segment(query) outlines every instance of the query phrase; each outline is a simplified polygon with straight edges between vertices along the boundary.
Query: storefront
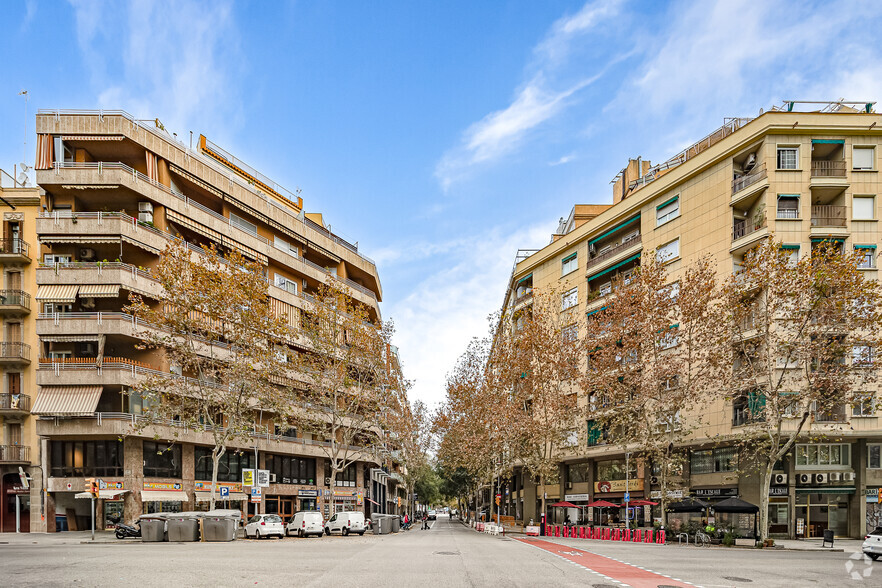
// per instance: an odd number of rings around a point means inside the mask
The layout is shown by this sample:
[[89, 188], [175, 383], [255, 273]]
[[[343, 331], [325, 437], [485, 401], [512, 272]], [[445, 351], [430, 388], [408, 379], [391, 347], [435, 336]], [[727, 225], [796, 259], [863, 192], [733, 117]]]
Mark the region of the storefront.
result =
[[[806, 537], [823, 537], [824, 530], [831, 529], [837, 537], [848, 537], [849, 505], [851, 497], [855, 492], [855, 488], [796, 488], [795, 518], [796, 520], [797, 534]], [[804, 532], [799, 534], [800, 529]]]
[[[98, 483], [99, 490], [96, 505], [96, 528], [106, 530], [115, 528], [116, 521], [124, 521], [124, 497], [129, 491], [125, 489], [123, 481], [107, 481], [99, 478]], [[91, 510], [92, 495], [88, 492], [79, 492], [74, 495], [78, 502], [90, 501], [86, 503]]]
[[882, 503], [880, 503], [880, 497], [882, 497], [882, 489], [878, 488], [866, 488], [866, 533], [876, 528], [882, 526]]
[[590, 495], [586, 493], [582, 494], [565, 494], [564, 501], [568, 502], [575, 505], [580, 508], [566, 508], [566, 516], [568, 516], [570, 522], [580, 525], [589, 523], [588, 514], [589, 509], [584, 507], [590, 502]]
[[[626, 493], [630, 501], [644, 500], [644, 480], [640, 478], [627, 480], [602, 480], [594, 483], [594, 500], [603, 500], [618, 504], [624, 504]], [[633, 520], [636, 518], [639, 522], [643, 518], [644, 512], [643, 507], [633, 507], [627, 508], [623, 506], [618, 509], [610, 508], [594, 509], [594, 524], [623, 523], [627, 520]]]
[[[243, 491], [242, 483], [228, 482], [218, 482], [215, 494], [215, 509], [228, 509], [244, 511], [245, 507], [244, 503], [248, 498]], [[210, 509], [211, 495], [211, 482], [196, 482], [195, 483], [195, 511], [206, 511]], [[221, 497], [222, 489], [226, 489], [227, 496]]]
[[25, 533], [30, 531], [30, 490], [22, 486], [20, 477], [16, 472], [3, 475], [1, 484], [3, 505], [0, 514], [0, 532], [21, 532]]
[[788, 486], [770, 486], [769, 494], [768, 517], [768, 531], [769, 535], [781, 537], [790, 537], [790, 525], [791, 519], [790, 515], [789, 492]]
[[363, 496], [361, 492], [357, 493], [353, 490], [333, 490], [333, 498], [334, 512], [348, 512], [355, 511], [357, 505], [361, 505], [363, 502]]
[[184, 504], [189, 502], [187, 494], [183, 491], [181, 482], [144, 482], [141, 493], [142, 513], [149, 514], [163, 512], [169, 513], [182, 512], [184, 510]]
[[317, 504], [319, 495], [319, 490], [299, 490], [298, 493], [299, 511], [315, 511], [319, 509]]

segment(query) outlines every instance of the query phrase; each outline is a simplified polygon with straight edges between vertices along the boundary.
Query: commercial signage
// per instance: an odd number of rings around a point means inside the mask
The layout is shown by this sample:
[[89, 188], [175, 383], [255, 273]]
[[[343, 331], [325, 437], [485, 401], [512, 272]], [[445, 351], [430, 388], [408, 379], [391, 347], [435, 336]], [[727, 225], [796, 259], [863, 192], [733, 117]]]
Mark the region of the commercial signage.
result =
[[269, 470], [261, 470], [257, 470], [257, 486], [262, 488], [269, 487], [270, 481], [270, 474]]
[[364, 502], [364, 495], [363, 491], [358, 491], [356, 495], [356, 505], [359, 506], [363, 506]]
[[251, 487], [251, 503], [260, 503], [262, 499], [262, 491], [260, 487]]
[[[239, 493], [243, 492], [243, 484], [236, 482], [216, 482], [216, 488], [219, 489], [227, 488], [229, 492], [233, 493], [234, 492]], [[204, 491], [206, 492], [211, 491], [211, 482], [201, 482], [197, 481], [195, 484], [195, 491]]]
[[882, 489], [878, 488], [868, 488], [865, 490], [866, 496], [866, 503], [879, 503], [880, 501], [879, 499], [882, 494]]
[[627, 490], [632, 491], [643, 491], [643, 479], [639, 478], [627, 481], [627, 489], [626, 486], [626, 480], [603, 481], [595, 482], [594, 486], [595, 492], [601, 493], [618, 492], [623, 492]]
[[355, 495], [355, 492], [351, 491], [339, 490], [334, 490], [332, 494], [336, 497], [351, 497]]
[[124, 483], [121, 481], [109, 481], [101, 479], [98, 479], [98, 486], [99, 490], [107, 489], [114, 490], [120, 490], [124, 489]]
[[242, 469], [243, 482], [242, 482], [243, 486], [255, 486], [255, 469]]
[[[678, 490], [667, 490], [667, 497], [670, 499], [683, 499], [683, 490], [682, 489]], [[654, 490], [650, 492], [650, 499], [662, 499], [662, 494], [661, 490]]]
[[770, 486], [769, 492], [769, 496], [789, 496], [789, 490], [788, 486]]
[[584, 501], [590, 501], [590, 495], [586, 493], [584, 494], [565, 494], [565, 501], [569, 502]]
[[692, 495], [698, 497], [734, 497], [738, 495], [738, 488], [706, 488], [704, 489], [691, 489]]
[[152, 490], [169, 491], [167, 490], [180, 491], [182, 488], [182, 484], [179, 482], [170, 483], [172, 482], [143, 482], [143, 490]]
[[319, 495], [319, 490], [299, 490], [298, 492], [298, 496], [307, 497], [318, 497]]

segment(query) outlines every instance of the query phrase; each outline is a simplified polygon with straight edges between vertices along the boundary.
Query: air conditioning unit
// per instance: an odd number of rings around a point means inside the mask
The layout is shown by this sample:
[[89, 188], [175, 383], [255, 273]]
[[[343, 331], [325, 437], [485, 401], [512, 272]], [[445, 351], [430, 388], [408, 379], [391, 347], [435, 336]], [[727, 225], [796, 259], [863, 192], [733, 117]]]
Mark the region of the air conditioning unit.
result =
[[152, 202], [146, 201], [138, 201], [138, 208], [139, 212], [148, 212], [152, 214], [154, 210]]
[[96, 257], [96, 253], [94, 249], [90, 248], [80, 248], [79, 251], [79, 256], [82, 261], [93, 261]]
[[81, 307], [87, 309], [91, 309], [95, 307], [95, 302], [94, 298], [90, 297], [80, 298], [80, 303]]
[[777, 474], [772, 474], [772, 484], [778, 485], [782, 485], [787, 484], [788, 480], [787, 474]]
[[270, 483], [276, 483], [276, 474], [274, 473], [270, 473], [269, 475], [269, 479]]
[[652, 476], [650, 479], [650, 484], [653, 485], [658, 485], [659, 483], [659, 478], [656, 476]]
[[588, 248], [589, 252], [589, 255], [593, 257], [597, 253], [595, 244], [591, 243]]
[[846, 472], [842, 474], [842, 481], [849, 482], [853, 482], [855, 479], [855, 473], [851, 472]]
[[88, 343], [83, 343], [81, 348], [83, 355], [90, 355], [95, 354], [96, 350], [95, 349], [95, 344], [90, 342]]
[[812, 476], [809, 474], [797, 474], [797, 483], [801, 485], [811, 484], [812, 480]]
[[153, 212], [138, 212], [138, 218], [139, 222], [149, 223], [153, 223]]
[[828, 474], [830, 482], [837, 482], [841, 481], [842, 475], [841, 473], [837, 472], [832, 472]]
[[568, 481], [566, 485], [567, 490], [568, 489], [572, 489], [573, 487], [573, 483], [570, 481]]
[[813, 483], [818, 484], [824, 484], [828, 482], [828, 474], [824, 473], [818, 473], [820, 474], [815, 474], [812, 476], [813, 480]]

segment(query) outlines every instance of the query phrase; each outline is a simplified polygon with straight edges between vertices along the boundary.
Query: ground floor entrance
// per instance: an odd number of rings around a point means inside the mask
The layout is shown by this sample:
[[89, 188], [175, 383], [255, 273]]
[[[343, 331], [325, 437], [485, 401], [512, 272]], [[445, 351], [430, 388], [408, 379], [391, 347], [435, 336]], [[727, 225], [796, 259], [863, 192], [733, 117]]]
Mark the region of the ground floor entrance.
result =
[[286, 496], [267, 496], [265, 499], [265, 514], [276, 514], [286, 521], [296, 513], [296, 500], [294, 497]]
[[812, 538], [821, 538], [824, 534], [824, 530], [831, 529], [836, 537], [848, 537], [849, 503], [850, 495], [844, 494], [797, 493], [795, 511], [797, 535]]
[[25, 533], [30, 531], [30, 491], [22, 489], [20, 477], [17, 473], [10, 473], [2, 476], [0, 483], [0, 492], [3, 502], [0, 512], [0, 532], [21, 532]]

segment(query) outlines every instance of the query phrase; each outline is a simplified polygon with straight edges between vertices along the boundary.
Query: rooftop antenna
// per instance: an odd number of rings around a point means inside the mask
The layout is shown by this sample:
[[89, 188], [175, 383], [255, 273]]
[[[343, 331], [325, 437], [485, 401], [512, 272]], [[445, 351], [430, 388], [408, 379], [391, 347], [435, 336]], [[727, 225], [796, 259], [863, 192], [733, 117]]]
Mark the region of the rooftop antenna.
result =
[[29, 95], [27, 90], [24, 89], [17, 94], [20, 96], [24, 96], [25, 98], [24, 138], [23, 151], [23, 162], [21, 166], [23, 171], [26, 172], [27, 150], [27, 115], [28, 107]]

